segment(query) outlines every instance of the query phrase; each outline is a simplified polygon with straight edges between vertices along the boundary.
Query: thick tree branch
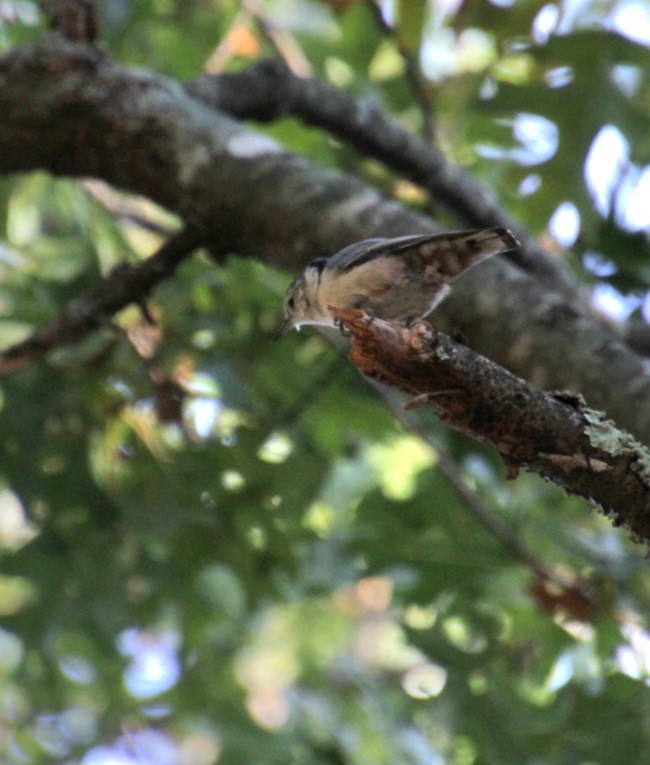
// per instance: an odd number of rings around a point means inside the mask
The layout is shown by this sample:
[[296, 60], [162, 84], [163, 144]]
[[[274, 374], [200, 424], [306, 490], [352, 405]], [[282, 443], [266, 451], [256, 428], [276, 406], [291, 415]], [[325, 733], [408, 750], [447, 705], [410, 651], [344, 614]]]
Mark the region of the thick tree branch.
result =
[[373, 320], [357, 309], [335, 309], [334, 313], [352, 333], [351, 360], [364, 374], [416, 396], [415, 403], [432, 403], [443, 422], [496, 449], [504, 459], [511, 476], [520, 468], [531, 470], [574, 493], [597, 502], [614, 520], [615, 524], [626, 526], [640, 539], [650, 543], [650, 452], [629, 434], [619, 430], [599, 413], [587, 408], [580, 399], [546, 392], [524, 381], [421, 321], [409, 330], [393, 322]]
[[[51, 38], [38, 46], [19, 49], [0, 59], [0, 172], [46, 169], [57, 174], [98, 177], [117, 186], [147, 196], [182, 216], [209, 243], [218, 242], [219, 251], [232, 250], [293, 271], [313, 257], [328, 255], [350, 242], [372, 236], [392, 236], [436, 230], [431, 220], [387, 199], [355, 178], [320, 166], [285, 150], [274, 141], [200, 104], [176, 83], [152, 74], [119, 66], [94, 49]], [[458, 279], [454, 293], [436, 311], [436, 326], [460, 328], [474, 348], [543, 387], [581, 390], [591, 406], [605, 409], [619, 424], [650, 443], [650, 382], [643, 359], [630, 352], [607, 325], [598, 322], [569, 289], [562, 290], [500, 258], [493, 258]]]
[[574, 280], [562, 264], [539, 247], [524, 227], [510, 217], [492, 193], [458, 166], [453, 164], [435, 147], [407, 131], [383, 112], [378, 104], [366, 99], [360, 99], [314, 78], [302, 78], [295, 75], [279, 60], [264, 60], [241, 72], [202, 76], [186, 86], [188, 92], [201, 101], [241, 119], [252, 119], [267, 122], [286, 116], [298, 117], [308, 124], [321, 127], [356, 147], [361, 154], [377, 159], [428, 190], [442, 204], [466, 225], [476, 227], [502, 226], [511, 230], [522, 244], [521, 249], [510, 258], [530, 272], [552, 279], [556, 285], [573, 285]]

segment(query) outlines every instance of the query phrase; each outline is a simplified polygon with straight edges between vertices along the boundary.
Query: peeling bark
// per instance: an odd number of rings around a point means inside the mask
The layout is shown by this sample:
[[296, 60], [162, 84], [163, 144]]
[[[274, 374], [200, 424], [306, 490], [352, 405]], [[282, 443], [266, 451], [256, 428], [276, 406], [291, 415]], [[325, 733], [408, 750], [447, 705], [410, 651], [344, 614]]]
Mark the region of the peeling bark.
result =
[[[179, 214], [199, 232], [205, 244], [259, 258], [294, 272], [312, 257], [326, 256], [353, 241], [372, 236], [394, 236], [435, 231], [433, 222], [385, 198], [362, 182], [343, 173], [323, 168], [282, 148], [278, 143], [196, 101], [178, 83], [149, 73], [120, 66], [95, 49], [51, 37], [39, 45], [17, 49], [0, 59], [0, 173], [44, 169], [59, 175], [98, 177], [124, 189], [145, 195]], [[553, 290], [548, 283], [501, 258], [493, 258], [458, 279], [453, 294], [434, 312], [437, 327], [460, 330], [476, 350], [545, 387], [581, 391], [591, 406], [604, 409], [621, 426], [650, 443], [650, 381], [645, 360], [627, 349], [611, 326], [594, 318], [579, 294]]]
[[510, 477], [519, 467], [535, 472], [573, 493], [594, 501], [618, 524], [630, 529], [639, 540], [650, 541], [650, 452], [629, 434], [619, 429], [599, 412], [587, 408], [579, 398], [547, 392], [523, 380], [421, 321], [409, 329], [397, 323], [370, 318], [360, 310], [350, 309], [330, 309], [350, 332], [352, 344], [350, 359], [365, 375], [413, 395], [415, 404], [431, 403], [443, 421], [458, 430], [496, 449], [504, 459]]

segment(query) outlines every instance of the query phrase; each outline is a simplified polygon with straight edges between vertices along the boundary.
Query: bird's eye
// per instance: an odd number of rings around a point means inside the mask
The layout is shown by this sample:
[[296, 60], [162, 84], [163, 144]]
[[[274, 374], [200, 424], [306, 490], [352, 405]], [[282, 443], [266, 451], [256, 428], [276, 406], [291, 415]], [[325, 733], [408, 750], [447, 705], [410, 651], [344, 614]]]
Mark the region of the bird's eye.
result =
[[295, 301], [293, 297], [290, 297], [287, 301], [287, 306], [289, 309], [293, 309], [295, 306]]

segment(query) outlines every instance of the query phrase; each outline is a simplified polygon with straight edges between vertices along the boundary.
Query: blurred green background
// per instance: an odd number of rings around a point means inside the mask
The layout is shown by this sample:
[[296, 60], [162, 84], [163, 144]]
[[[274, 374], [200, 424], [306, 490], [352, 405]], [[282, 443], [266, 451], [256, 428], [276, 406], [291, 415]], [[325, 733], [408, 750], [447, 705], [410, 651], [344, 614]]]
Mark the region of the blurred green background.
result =
[[[647, 629], [650, 581], [643, 550], [584, 503], [528, 474], [508, 483], [496, 454], [443, 428], [433, 417], [418, 409], [420, 437], [397, 422], [388, 406], [321, 336], [307, 331], [271, 345], [288, 276], [233, 255], [222, 268], [201, 256], [186, 263], [151, 299], [154, 328], [133, 307], [80, 346], [60, 351], [0, 383], [0, 761], [9, 765], [52, 763], [94, 765], [443, 765], [645, 765], [650, 763], [650, 640]], [[443, 152], [497, 192], [504, 205], [568, 263], [592, 291], [594, 301], [614, 318], [642, 317], [650, 276], [647, 241], [650, 218], [650, 4], [636, 0], [398, 1], [382, 5], [384, 24], [368, 1], [107, 0], [98, 4], [103, 43], [116, 59], [185, 80], [209, 71], [235, 71], [266, 55], [281, 56], [295, 69], [377, 101], [413, 132], [431, 131]], [[98, 182], [73, 182], [36, 174], [2, 179], [0, 192], [0, 343], [21, 339], [119, 262], [145, 258], [178, 222], [145, 200], [124, 196]], [[316, 130], [285, 119], [264, 128], [292, 150], [360, 175], [412, 206], [430, 204], [419, 190]], [[4, 0], [0, 5], [0, 46], [5, 50], [41, 38], [45, 24], [33, 2]]]

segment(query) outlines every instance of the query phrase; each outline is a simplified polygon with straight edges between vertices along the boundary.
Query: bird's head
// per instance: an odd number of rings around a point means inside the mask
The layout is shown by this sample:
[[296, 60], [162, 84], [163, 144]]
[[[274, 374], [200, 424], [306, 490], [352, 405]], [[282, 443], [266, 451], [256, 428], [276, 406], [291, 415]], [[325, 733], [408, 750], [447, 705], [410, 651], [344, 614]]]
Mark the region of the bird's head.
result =
[[284, 321], [273, 336], [275, 340], [287, 334], [292, 328], [298, 328], [304, 324], [316, 324], [329, 323], [321, 313], [318, 304], [318, 290], [321, 283], [322, 274], [327, 262], [326, 258], [320, 258], [309, 263], [301, 273], [295, 278], [286, 291], [283, 304], [284, 310]]

